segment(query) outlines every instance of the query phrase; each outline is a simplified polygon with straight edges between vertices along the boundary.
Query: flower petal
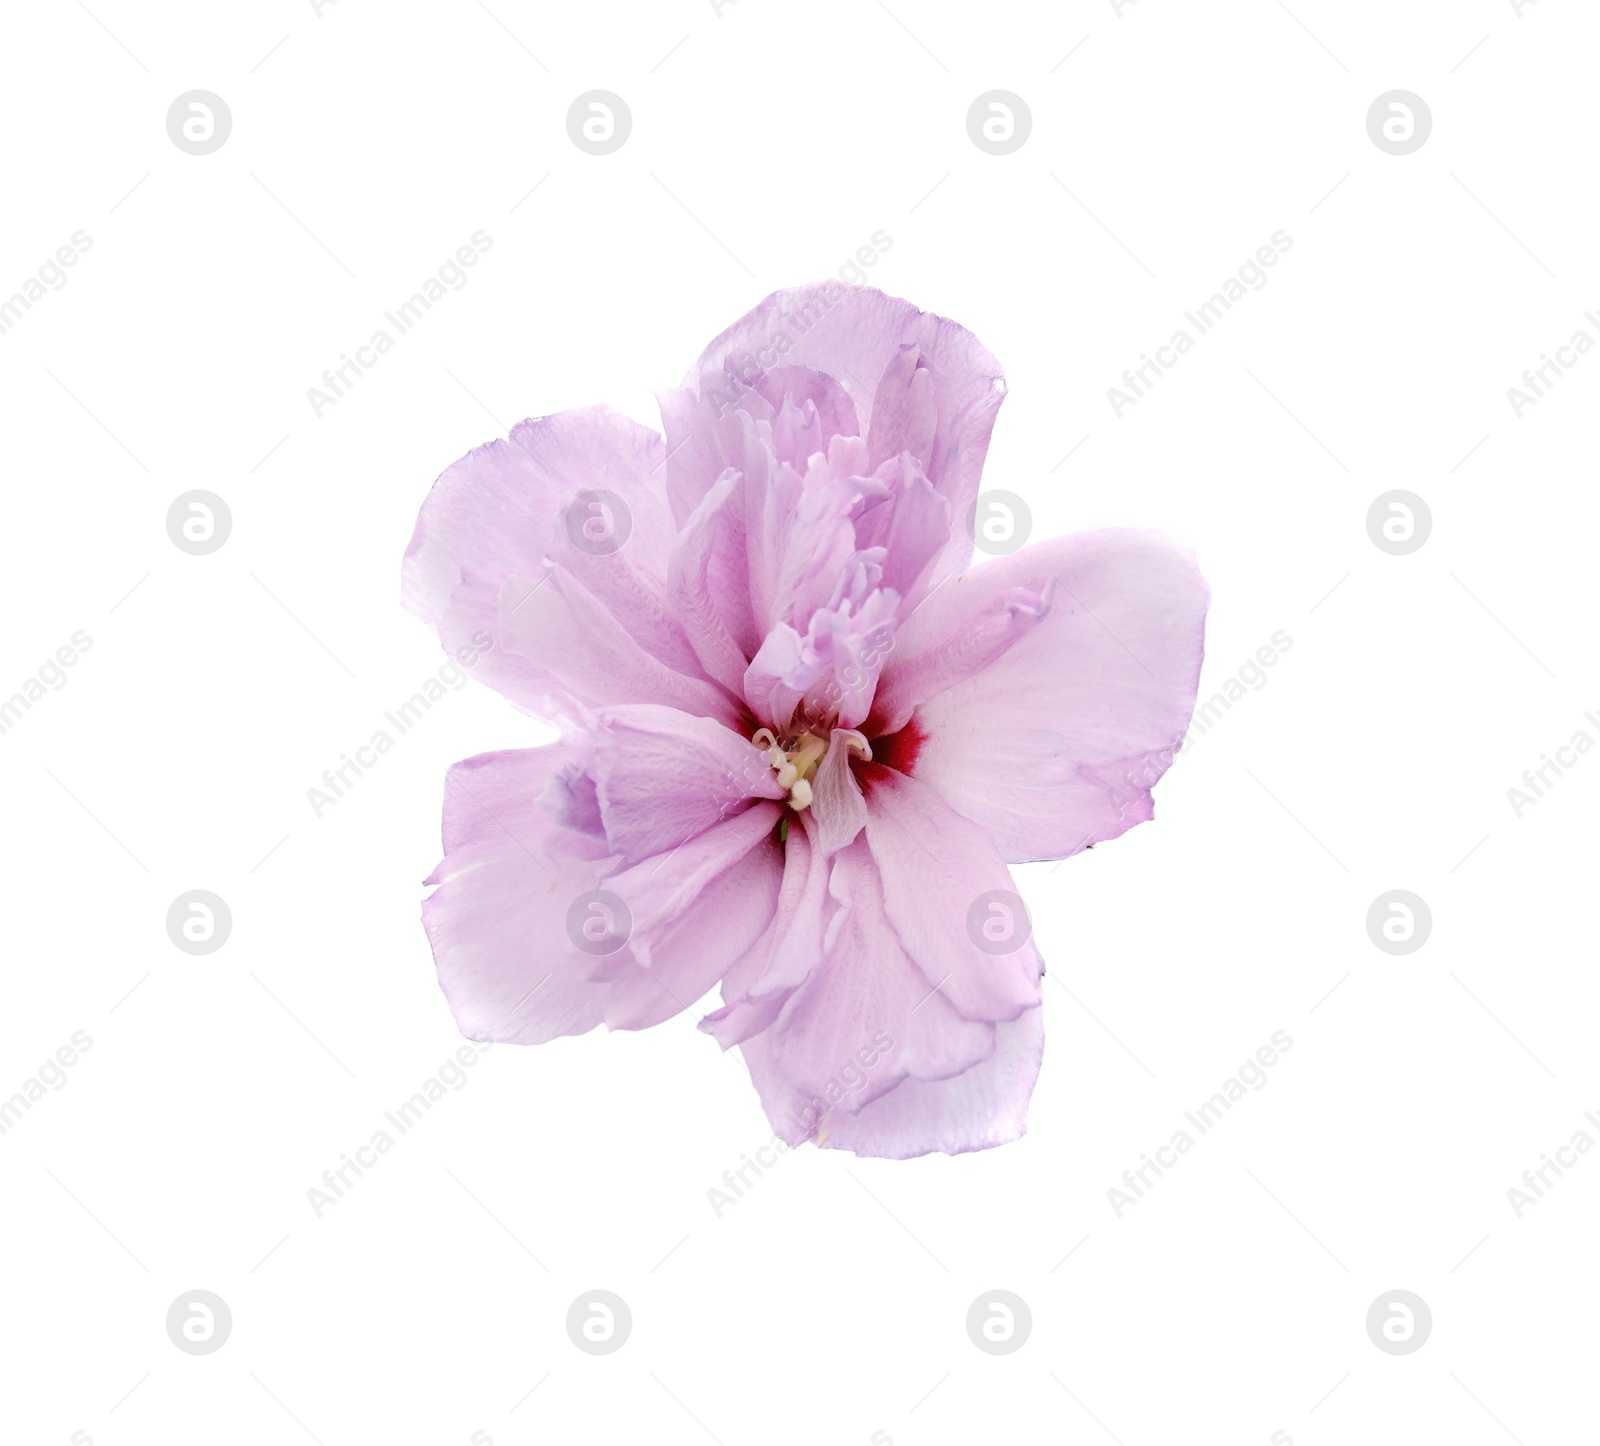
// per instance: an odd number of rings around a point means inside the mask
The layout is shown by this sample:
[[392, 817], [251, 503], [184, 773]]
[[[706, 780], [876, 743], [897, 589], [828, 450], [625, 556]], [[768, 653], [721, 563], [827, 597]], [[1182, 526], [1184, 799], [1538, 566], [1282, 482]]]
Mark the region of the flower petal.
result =
[[670, 562], [668, 586], [673, 605], [706, 674], [737, 695], [741, 691], [746, 668], [760, 647], [763, 635], [753, 605], [747, 544], [746, 483], [743, 473], [730, 469], [720, 477], [686, 522]]
[[938, 577], [960, 568], [971, 555], [972, 543], [965, 522], [974, 505], [994, 419], [1005, 393], [1000, 364], [970, 332], [953, 322], [871, 288], [854, 288], [832, 280], [773, 293], [710, 344], [686, 377], [685, 388], [696, 388], [706, 376], [737, 376], [753, 387], [774, 368], [802, 366], [836, 379], [851, 396], [861, 432], [877, 447], [871, 466], [903, 450], [917, 456], [938, 493], [950, 503], [954, 529], [935, 570]]
[[741, 720], [740, 708], [725, 691], [707, 678], [681, 673], [647, 650], [577, 577], [552, 565], [538, 576], [510, 576], [501, 585], [496, 630], [502, 652], [523, 660], [522, 680], [532, 695], [549, 700], [544, 707], [565, 712], [636, 702], [657, 703], [737, 727]]
[[994, 1022], [1013, 1019], [1039, 1002], [1043, 962], [1031, 938], [1000, 954], [980, 942], [984, 895], [1000, 893], [1016, 898], [1010, 875], [984, 830], [954, 811], [930, 786], [882, 765], [870, 764], [858, 770], [868, 804], [865, 837], [882, 877], [885, 911], [907, 953], [923, 973], [929, 990], [938, 989], [965, 1019]]
[[856, 519], [855, 530], [857, 548], [883, 548], [882, 585], [898, 593], [902, 600], [902, 615], [910, 615], [925, 594], [930, 564], [948, 544], [952, 529], [951, 504], [937, 493], [910, 453], [901, 453], [883, 462], [874, 474], [888, 489], [885, 497], [869, 501]]
[[809, 811], [818, 827], [818, 847], [825, 856], [834, 854], [852, 843], [866, 823], [866, 805], [860, 788], [849, 766], [856, 744], [865, 744], [865, 738], [852, 730], [837, 728], [830, 734], [827, 752], [818, 766], [813, 785], [813, 796]]
[[727, 973], [723, 981], [723, 1007], [701, 1019], [698, 1026], [727, 1049], [770, 1025], [792, 992], [821, 961], [824, 945], [824, 922], [829, 905], [828, 882], [831, 869], [827, 859], [814, 843], [816, 826], [806, 810], [792, 816], [784, 848], [782, 881], [775, 914], [764, 935]]
[[[919, 704], [984, 671], [1048, 615], [1054, 586], [1047, 575], [984, 597], [979, 605], [968, 609], [960, 625], [937, 633], [919, 609], [895, 632], [892, 655], [887, 658], [873, 699], [868, 728], [874, 736], [894, 735], [904, 728]], [[946, 585], [945, 592], [962, 588], [965, 576]], [[962, 594], [963, 601], [973, 602], [971, 591]], [[943, 624], [944, 613], [935, 614]]]
[[[776, 803], [761, 801], [671, 850], [611, 875], [604, 886], [625, 902], [631, 916], [630, 951], [643, 969], [654, 968], [670, 928], [683, 920], [705, 891], [749, 853], [759, 848], [778, 849], [773, 834], [782, 811]], [[701, 929], [700, 946], [708, 957], [732, 954], [696, 993], [685, 1000], [691, 1002], [718, 980], [743, 950], [727, 948], [722, 923], [714, 909], [695, 911]], [[772, 898], [766, 901], [763, 929], [776, 910], [777, 880], [772, 879]], [[680, 949], [665, 951], [669, 963], [680, 962]]]
[[[538, 666], [539, 652], [516, 652], [501, 646], [499, 597], [508, 578], [539, 579], [555, 563], [581, 576], [587, 596], [604, 607], [636, 645], [666, 666], [699, 677], [702, 672], [667, 602], [664, 577], [675, 536], [660, 470], [664, 452], [660, 436], [605, 407], [593, 407], [522, 422], [504, 439], [476, 449], [444, 472], [426, 498], [402, 567], [402, 597], [408, 608], [436, 626], [447, 649], [457, 655], [472, 645], [476, 674], [525, 710], [547, 716], [568, 701], [553, 692], [551, 674]], [[575, 540], [594, 505], [579, 501], [586, 491], [607, 492], [621, 504], [621, 515], [601, 514], [625, 539], [613, 551]]]
[[657, 393], [665, 439], [665, 486], [678, 527], [683, 528], [717, 478], [730, 469], [752, 477], [762, 476], [775, 459], [771, 441], [771, 425], [776, 409], [762, 396], [730, 375], [708, 376], [704, 382]]
[[[565, 511], [583, 491], [615, 492], [627, 509], [627, 517], [608, 520], [626, 526], [626, 539], [618, 550], [633, 559], [641, 572], [663, 580], [677, 531], [667, 501], [663, 474], [664, 442], [658, 433], [602, 404], [524, 421], [513, 427], [509, 440], [526, 454], [557, 499], [555, 543], [571, 550], [585, 517], [576, 510], [570, 520]], [[580, 555], [599, 558], [617, 553], [579, 550]]]
[[922, 739], [911, 770], [962, 814], [990, 832], [1007, 862], [1062, 858], [1100, 840], [1113, 838], [1154, 813], [1150, 792], [1182, 742], [1194, 705], [1209, 594], [1191, 555], [1151, 533], [1115, 530], [1058, 538], [986, 564], [935, 592], [899, 636], [956, 638], [971, 629], [1012, 589], [1050, 578], [1054, 589], [1048, 614], [984, 667], [917, 703], [914, 724]]
[[1027, 1108], [1043, 1057], [1042, 1009], [1035, 1007], [1011, 1022], [994, 1025], [994, 1053], [954, 1078], [934, 1082], [910, 1078], [854, 1114], [834, 1110], [821, 1118], [815, 1136], [818, 1146], [849, 1151], [859, 1156], [904, 1159], [938, 1151], [951, 1156], [1016, 1141], [1026, 1132]]
[[780, 734], [815, 725], [854, 729], [868, 716], [878, 679], [892, 643], [898, 596], [885, 589], [873, 589], [858, 603], [847, 597], [838, 607], [815, 610], [804, 637], [784, 622], [774, 628], [744, 674], [744, 698], [754, 714]]
[[[646, 861], [606, 884], [627, 901], [635, 916], [629, 946], [641, 965], [614, 983], [606, 999], [605, 1021], [612, 1028], [640, 1029], [653, 1026], [689, 1008], [737, 966], [769, 928], [776, 914], [784, 868], [782, 854], [771, 834], [777, 806], [763, 802], [739, 819], [729, 821], [672, 853]], [[759, 827], [751, 827], [753, 816], [759, 815]]]
[[[823, 959], [789, 997], [767, 1033], [767, 1063], [784, 1084], [781, 1093], [829, 1109], [855, 1113], [906, 1079], [941, 1080], [960, 1074], [993, 1052], [994, 1026], [964, 1019], [914, 965], [884, 910], [884, 883], [865, 840], [859, 839], [834, 859], [829, 888], [837, 909], [829, 923]], [[811, 1134], [792, 1098], [773, 1126], [793, 1144]], [[768, 1095], [776, 1091], [776, 1080], [768, 1079]]]
[[440, 983], [462, 1033], [472, 1039], [531, 1044], [590, 1030], [603, 1019], [605, 987], [589, 979], [590, 958], [570, 943], [566, 917], [574, 899], [598, 886], [614, 863], [604, 843], [562, 825], [537, 803], [540, 795], [572, 758], [563, 745], [484, 754], [453, 765], [447, 774], [444, 805], [444, 858], [426, 882], [438, 886], [423, 904], [423, 920], [434, 951]]
[[781, 800], [785, 795], [764, 752], [719, 722], [656, 705], [638, 704], [603, 709], [596, 715], [590, 734], [592, 752], [589, 768], [595, 782], [602, 822], [612, 850], [630, 864], [672, 850], [743, 809], [754, 799]]

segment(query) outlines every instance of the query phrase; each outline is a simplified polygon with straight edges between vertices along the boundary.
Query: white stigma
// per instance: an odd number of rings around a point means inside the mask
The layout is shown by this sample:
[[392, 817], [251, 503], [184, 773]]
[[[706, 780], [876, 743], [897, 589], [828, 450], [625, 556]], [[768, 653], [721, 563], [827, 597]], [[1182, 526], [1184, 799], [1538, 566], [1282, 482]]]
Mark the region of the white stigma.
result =
[[[777, 781], [788, 793], [788, 802], [797, 812], [810, 806], [814, 797], [813, 776], [829, 748], [829, 737], [803, 732], [786, 744], [780, 743], [771, 730], [762, 727], [752, 735], [751, 742], [763, 751], [773, 769]], [[854, 730], [842, 730], [848, 745], [870, 760], [872, 748], [865, 736]]]

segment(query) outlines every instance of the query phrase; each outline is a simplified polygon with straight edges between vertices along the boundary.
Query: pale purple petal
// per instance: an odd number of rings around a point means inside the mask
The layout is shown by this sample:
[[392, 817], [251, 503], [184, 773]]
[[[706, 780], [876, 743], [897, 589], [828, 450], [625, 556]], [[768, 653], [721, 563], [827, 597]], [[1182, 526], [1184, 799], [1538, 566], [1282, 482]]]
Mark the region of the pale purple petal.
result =
[[571, 761], [569, 750], [560, 746], [486, 754], [453, 765], [447, 774], [444, 803], [444, 858], [426, 882], [439, 885], [423, 904], [423, 918], [434, 952], [440, 984], [463, 1034], [473, 1039], [532, 1044], [594, 1028], [604, 1017], [606, 987], [589, 979], [589, 959], [570, 942], [566, 920], [572, 901], [597, 886], [614, 864], [604, 843], [562, 826], [538, 802], [539, 796]]
[[[835, 1111], [823, 1117], [814, 1139], [819, 1146], [850, 1151], [861, 1156], [903, 1159], [936, 1152], [952, 1155], [1008, 1144], [1026, 1134], [1027, 1108], [1043, 1057], [1043, 1010], [1034, 1007], [1014, 1021], [994, 1025], [995, 1044], [992, 1056], [953, 1079], [929, 1082], [911, 1078], [855, 1114]], [[752, 1074], [761, 1077], [755, 1062], [751, 1059]]]
[[[828, 455], [813, 455], [802, 483], [786, 468], [779, 468], [781, 486], [752, 501], [765, 504], [750, 522], [753, 590], [757, 601], [757, 621], [771, 627], [784, 620], [802, 629], [818, 607], [837, 607], [862, 565], [853, 518], [867, 502], [885, 495], [885, 485], [873, 478], [858, 476], [851, 469], [860, 457], [860, 443], [851, 439], [836, 439]], [[877, 586], [876, 558], [868, 587]], [[760, 587], [761, 572], [770, 575], [770, 584]]]
[[[830, 922], [823, 959], [789, 997], [767, 1033], [766, 1061], [785, 1093], [814, 1106], [817, 1115], [831, 1109], [854, 1114], [907, 1078], [942, 1080], [958, 1075], [989, 1056], [994, 1046], [994, 1025], [963, 1019], [909, 958], [899, 935], [886, 917], [880, 872], [864, 840], [858, 840], [834, 859], [829, 888], [838, 909]], [[790, 1100], [774, 1128], [795, 1132], [791, 1144], [811, 1133]]]
[[1185, 734], [1195, 699], [1209, 595], [1191, 554], [1150, 533], [1106, 530], [1053, 540], [986, 564], [933, 594], [910, 625], [936, 636], [956, 637], [973, 627], [1015, 587], [1031, 588], [1042, 575], [1053, 579], [1051, 606], [1041, 622], [985, 667], [918, 703], [912, 725], [917, 741], [912, 772], [992, 836], [1007, 862], [1063, 858], [1152, 816], [1151, 788], [1169, 765]]
[[590, 728], [590, 770], [595, 781], [599, 811], [612, 851], [630, 863], [668, 852], [746, 808], [756, 799], [780, 800], [786, 797], [764, 752], [721, 723], [656, 705], [638, 704], [602, 709]]
[[827, 887], [831, 870], [827, 857], [813, 844], [816, 827], [807, 810], [791, 818], [783, 860], [783, 876], [776, 911], [764, 935], [725, 976], [722, 989], [723, 1007], [703, 1018], [698, 1026], [727, 1048], [768, 1027], [794, 989], [805, 980], [823, 958], [825, 921], [831, 905]]
[[[639, 1029], [651, 1027], [689, 1008], [745, 958], [770, 927], [775, 915], [784, 869], [783, 855], [771, 837], [772, 804], [761, 804], [767, 827], [758, 833], [754, 844], [739, 851], [739, 839], [718, 838], [720, 859], [716, 867], [707, 870], [702, 859], [692, 855], [692, 845], [638, 866], [664, 877], [650, 881], [657, 896], [672, 895], [671, 905], [642, 919], [635, 915], [630, 948], [643, 967], [629, 971], [611, 987], [606, 999], [605, 1021], [610, 1028]], [[640, 905], [645, 892], [629, 874], [606, 883], [634, 906]], [[676, 880], [694, 879], [684, 888]]]
[[797, 731], [825, 719], [847, 729], [854, 729], [868, 716], [879, 675], [891, 650], [898, 597], [888, 590], [876, 589], [857, 604], [846, 598], [839, 607], [814, 611], [804, 636], [784, 623], [774, 628], [750, 665], [744, 678], [744, 699], [754, 714], [779, 732]]
[[851, 844], [866, 824], [867, 812], [864, 797], [850, 766], [851, 760], [862, 756], [860, 746], [867, 743], [861, 735], [838, 727], [830, 735], [827, 751], [818, 767], [813, 784], [813, 796], [809, 811], [818, 828], [818, 847], [824, 855], [831, 855]]
[[912, 613], [924, 595], [931, 565], [948, 543], [952, 528], [950, 502], [939, 496], [914, 458], [902, 452], [879, 465], [874, 477], [886, 484], [886, 495], [866, 503], [855, 521], [856, 545], [860, 549], [882, 548], [882, 585], [901, 595], [903, 617]]
[[539, 803], [561, 826], [578, 831], [601, 843], [607, 840], [595, 781], [585, 767], [575, 761], [562, 767], [553, 777], [539, 798]]
[[1043, 962], [1030, 937], [1009, 952], [997, 954], [981, 947], [971, 912], [982, 896], [1001, 891], [1015, 898], [1015, 885], [986, 831], [954, 811], [931, 786], [876, 763], [859, 769], [867, 804], [866, 840], [880, 869], [887, 917], [932, 990], [936, 987], [966, 1019], [995, 1022], [1013, 1019], [1039, 1002]]
[[[837, 436], [860, 436], [860, 429], [856, 409], [847, 389], [833, 375], [799, 366], [777, 366], [757, 373], [753, 388], [779, 413], [786, 401], [816, 416], [822, 446], [798, 454], [803, 458], [818, 450], [826, 452], [828, 439]], [[779, 445], [779, 456], [785, 455], [785, 448]], [[804, 471], [804, 466], [796, 466], [797, 471]]]
[[[678, 847], [611, 875], [604, 886], [623, 900], [631, 916], [630, 950], [642, 968], [654, 968], [665, 930], [688, 914], [704, 891], [754, 849], [775, 850], [774, 830], [783, 810], [774, 802], [758, 801], [746, 811], [718, 823]], [[695, 910], [704, 949], [715, 950], [723, 927], [715, 910]], [[776, 884], [767, 905], [763, 928], [776, 908]]]
[[861, 431], [881, 448], [871, 466], [901, 450], [913, 451], [959, 521], [934, 570], [940, 576], [960, 568], [972, 554], [964, 522], [975, 501], [990, 434], [1005, 388], [999, 364], [972, 334], [953, 322], [878, 291], [831, 281], [774, 293], [712, 342], [686, 377], [685, 388], [696, 388], [703, 377], [733, 372], [753, 386], [771, 369], [799, 365], [833, 377], [849, 392]]
[[[1050, 609], [1055, 582], [1047, 572], [1014, 586], [986, 592], [969, 585], [970, 573], [944, 583], [935, 608], [921, 608], [897, 629], [872, 703], [871, 726], [876, 735], [894, 735], [904, 728], [918, 705], [985, 670], [1044, 620]], [[963, 616], [959, 626], [947, 626], [947, 615], [959, 612]]]
[[707, 675], [735, 694], [741, 693], [745, 670], [761, 645], [763, 633], [757, 623], [753, 604], [747, 543], [746, 486], [743, 474], [729, 469], [718, 480], [686, 522], [669, 567], [669, 593], [688, 638]]
[[736, 726], [740, 709], [726, 691], [703, 676], [693, 677], [676, 670], [646, 650], [618, 617], [606, 609], [575, 576], [553, 566], [537, 577], [507, 577], [500, 590], [497, 631], [502, 651], [526, 660], [525, 677], [565, 711], [635, 702], [657, 703]]
[[[665, 666], [702, 676], [682, 630], [666, 604], [665, 573], [675, 534], [660, 473], [665, 450], [659, 435], [604, 407], [592, 407], [524, 422], [513, 429], [512, 438], [477, 448], [441, 474], [424, 503], [401, 570], [405, 606], [437, 627], [446, 649], [526, 711], [547, 716], [572, 704], [537, 654], [509, 648], [500, 634], [500, 596], [509, 578], [540, 579], [556, 564], [583, 572], [587, 595], [618, 619], [616, 627]], [[614, 553], [595, 555], [574, 546], [567, 518], [582, 493], [593, 490], [615, 494], [627, 515], [627, 540]]]
[[924, 471], [933, 456], [940, 418], [935, 393], [935, 376], [913, 343], [900, 346], [877, 383], [867, 439], [871, 464], [875, 466], [902, 453], [911, 455]]

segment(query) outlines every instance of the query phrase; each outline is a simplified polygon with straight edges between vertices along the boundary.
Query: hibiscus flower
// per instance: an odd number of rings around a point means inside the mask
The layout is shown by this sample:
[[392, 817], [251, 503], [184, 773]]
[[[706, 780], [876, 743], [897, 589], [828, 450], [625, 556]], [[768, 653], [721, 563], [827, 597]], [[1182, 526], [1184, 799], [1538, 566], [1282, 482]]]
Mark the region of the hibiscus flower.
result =
[[664, 436], [601, 406], [529, 420], [449, 467], [426, 497], [404, 564], [404, 601], [520, 710], [560, 725], [559, 744], [474, 756], [446, 774], [443, 858], [422, 911], [443, 990], [465, 1036], [528, 1045], [595, 1028], [642, 1029], [675, 1017], [720, 985], [721, 1002], [698, 1026], [743, 1059], [778, 1138], [894, 1158], [986, 1148], [1020, 1137], [1042, 1054], [1041, 958], [1007, 864], [1064, 858], [1152, 817], [1151, 789], [1182, 742], [1195, 697], [1208, 593], [1191, 555], [1150, 533], [1108, 530], [1046, 541], [970, 568], [981, 468], [1005, 386], [996, 360], [961, 326], [876, 291], [828, 283], [775, 293], [711, 343], [680, 387], [660, 395]]

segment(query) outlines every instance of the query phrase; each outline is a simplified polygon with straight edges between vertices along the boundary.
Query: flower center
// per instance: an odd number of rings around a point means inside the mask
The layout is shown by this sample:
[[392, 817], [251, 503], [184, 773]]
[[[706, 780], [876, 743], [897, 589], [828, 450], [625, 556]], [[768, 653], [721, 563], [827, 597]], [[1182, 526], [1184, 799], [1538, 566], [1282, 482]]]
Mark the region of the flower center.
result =
[[[764, 727], [752, 734], [751, 742], [765, 752], [780, 786], [788, 790], [790, 806], [798, 811], [807, 808], [813, 800], [812, 778], [829, 748], [831, 734], [820, 735], [807, 731], [781, 742], [771, 730]], [[872, 757], [870, 744], [864, 735], [854, 730], [837, 730], [844, 734], [849, 747], [857, 749], [868, 759]]]

